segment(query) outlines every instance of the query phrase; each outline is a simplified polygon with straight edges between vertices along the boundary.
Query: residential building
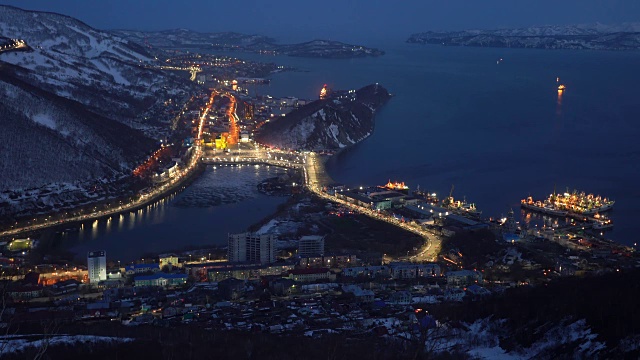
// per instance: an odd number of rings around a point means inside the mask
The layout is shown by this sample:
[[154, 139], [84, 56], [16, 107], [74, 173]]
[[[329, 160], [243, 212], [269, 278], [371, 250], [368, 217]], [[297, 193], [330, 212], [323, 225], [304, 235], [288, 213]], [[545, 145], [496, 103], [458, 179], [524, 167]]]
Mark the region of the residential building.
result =
[[454, 288], [452, 289], [448, 289], [445, 291], [444, 298], [447, 301], [455, 301], [459, 302], [463, 301], [464, 298], [466, 294], [465, 290]]
[[211, 282], [219, 282], [231, 278], [243, 280], [256, 280], [263, 276], [275, 275], [280, 276], [295, 268], [293, 263], [277, 263], [268, 265], [239, 263], [226, 263], [219, 263], [215, 266], [211, 266], [206, 269], [207, 280]]
[[373, 302], [374, 298], [374, 292], [371, 290], [366, 290], [356, 285], [342, 285], [342, 292], [349, 293], [353, 294], [358, 302]]
[[158, 274], [137, 276], [134, 280], [136, 287], [143, 286], [153, 286], [168, 287], [177, 286], [185, 284], [187, 279], [187, 275], [182, 273], [177, 274], [167, 273], [156, 273]]
[[336, 255], [312, 256], [304, 257], [300, 257], [299, 261], [299, 265], [303, 267], [316, 267], [339, 268], [350, 267], [358, 265], [358, 260], [356, 255], [350, 254], [340, 254]]
[[312, 282], [326, 280], [335, 280], [335, 275], [330, 272], [328, 268], [309, 268], [307, 269], [296, 269], [288, 271], [288, 278], [298, 282]]
[[392, 293], [388, 301], [388, 302], [392, 304], [403, 305], [408, 305], [412, 303], [412, 296], [410, 292], [408, 291], [397, 291], [393, 293]]
[[461, 270], [459, 271], [452, 271], [446, 273], [447, 284], [451, 286], [467, 286], [473, 284], [482, 283], [482, 275], [479, 271], [465, 270]]
[[384, 266], [366, 266], [352, 267], [346, 268], [342, 270], [342, 276], [351, 277], [363, 277], [374, 278], [379, 276], [382, 277], [389, 277], [390, 273], [390, 267], [382, 265]]
[[324, 254], [324, 244], [325, 246], [324, 236], [314, 235], [307, 236], [302, 236], [299, 241], [298, 248], [298, 257], [323, 256]]
[[381, 277], [397, 279], [409, 279], [441, 276], [441, 271], [439, 265], [434, 263], [418, 264], [406, 262], [394, 262], [387, 265], [377, 266], [368, 266], [350, 267], [342, 269], [342, 276], [351, 277], [368, 277], [370, 278]]
[[82, 283], [74, 279], [70, 279], [68, 280], [60, 281], [51, 286], [49, 292], [54, 295], [59, 295], [76, 292], [81, 284]]
[[88, 275], [89, 283], [96, 284], [100, 281], [108, 279], [107, 278], [106, 253], [105, 251], [94, 251], [88, 253], [87, 259]]
[[426, 277], [431, 277], [440, 276], [441, 274], [440, 268], [438, 264], [417, 264], [405, 262], [397, 262], [389, 264], [390, 272], [391, 277], [395, 279], [410, 279]]
[[470, 285], [467, 289], [467, 292], [471, 295], [476, 298], [479, 298], [491, 295], [491, 291], [487, 289], [476, 284], [472, 284], [474, 285]]
[[242, 233], [240, 234], [230, 234], [228, 238], [228, 260], [231, 262], [249, 262], [265, 264], [275, 262], [275, 245], [277, 238], [275, 234], [266, 234]]
[[132, 275], [152, 272], [153, 273], [158, 272], [161, 270], [159, 264], [154, 263], [152, 264], [139, 264], [129, 265], [125, 267], [125, 273], [130, 276]]
[[43, 290], [42, 286], [36, 285], [19, 285], [15, 286], [9, 286], [9, 288], [5, 290], [7, 294], [11, 299], [18, 300], [26, 300], [42, 296]]

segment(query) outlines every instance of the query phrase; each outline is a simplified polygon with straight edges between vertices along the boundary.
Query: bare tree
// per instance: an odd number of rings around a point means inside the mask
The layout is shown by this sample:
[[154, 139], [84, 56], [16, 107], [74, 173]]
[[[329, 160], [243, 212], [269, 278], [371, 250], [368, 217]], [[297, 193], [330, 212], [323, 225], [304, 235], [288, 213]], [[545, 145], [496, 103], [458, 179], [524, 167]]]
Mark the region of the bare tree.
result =
[[38, 360], [42, 359], [50, 345], [52, 338], [57, 335], [61, 325], [60, 322], [54, 319], [50, 319], [52, 320], [41, 321], [42, 333], [42, 339], [38, 342], [36, 347], [36, 351], [34, 355], [33, 360]]

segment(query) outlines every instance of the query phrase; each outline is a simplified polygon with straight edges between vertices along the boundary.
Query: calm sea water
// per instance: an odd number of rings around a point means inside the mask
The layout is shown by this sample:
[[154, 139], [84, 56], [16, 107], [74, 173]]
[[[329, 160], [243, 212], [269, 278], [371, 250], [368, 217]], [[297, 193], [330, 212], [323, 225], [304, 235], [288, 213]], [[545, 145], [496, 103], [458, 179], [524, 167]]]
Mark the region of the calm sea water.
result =
[[257, 191], [257, 184], [264, 179], [282, 174], [283, 170], [279, 168], [262, 166], [245, 166], [241, 167], [210, 167], [190, 186], [182, 192], [137, 211], [114, 217], [109, 221], [105, 219], [84, 226], [79, 232], [69, 232], [57, 236], [64, 247], [69, 247], [82, 260], [88, 251], [99, 250], [106, 250], [109, 260], [129, 261], [140, 258], [146, 254], [185, 249], [189, 247], [203, 247], [226, 244], [228, 233], [236, 233], [246, 231], [247, 227], [259, 221], [276, 210], [278, 205], [285, 202], [287, 198], [266, 196]]
[[[636, 243], [635, 224], [640, 215], [640, 166], [636, 165], [640, 157], [640, 99], [638, 95], [640, 52], [562, 51], [428, 46], [397, 43], [384, 47], [388, 54], [378, 58], [340, 60], [295, 58], [279, 56], [269, 57], [252, 54], [235, 54], [247, 58], [271, 61], [304, 70], [275, 75], [270, 86], [251, 88], [256, 93], [315, 99], [324, 83], [335, 89], [352, 89], [377, 81], [395, 95], [377, 114], [375, 131], [371, 137], [333, 159], [329, 165], [329, 172], [336, 181], [350, 185], [383, 184], [389, 179], [404, 181], [412, 188], [416, 186], [446, 196], [454, 184], [454, 197], [476, 203], [486, 216], [501, 216], [512, 208], [518, 213], [520, 199], [530, 195], [536, 198], [546, 197], [554, 190], [577, 189], [616, 199], [615, 211], [610, 213], [616, 225], [609, 237], [629, 245]], [[560, 98], [557, 92], [556, 77], [568, 88]]]

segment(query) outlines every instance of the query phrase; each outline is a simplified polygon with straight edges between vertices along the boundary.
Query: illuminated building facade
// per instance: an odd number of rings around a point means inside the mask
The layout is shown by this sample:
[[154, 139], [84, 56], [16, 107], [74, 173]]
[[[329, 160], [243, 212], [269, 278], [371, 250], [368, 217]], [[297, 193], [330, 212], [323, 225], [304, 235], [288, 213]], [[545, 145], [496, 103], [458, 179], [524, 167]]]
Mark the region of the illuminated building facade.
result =
[[245, 105], [245, 119], [249, 120], [253, 120], [255, 111], [255, 107], [254, 104], [246, 102]]
[[88, 275], [89, 283], [97, 283], [107, 279], [106, 256], [106, 251], [95, 251], [93, 252], [89, 252], [87, 258]]

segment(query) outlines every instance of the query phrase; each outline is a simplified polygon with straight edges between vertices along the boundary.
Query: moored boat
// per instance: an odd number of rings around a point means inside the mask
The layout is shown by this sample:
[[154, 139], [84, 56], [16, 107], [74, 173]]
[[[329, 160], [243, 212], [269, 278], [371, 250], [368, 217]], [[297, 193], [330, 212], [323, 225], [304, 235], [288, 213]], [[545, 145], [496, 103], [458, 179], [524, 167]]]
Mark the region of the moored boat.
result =
[[568, 211], [556, 209], [549, 204], [538, 201], [534, 201], [530, 196], [526, 199], [521, 200], [521, 207], [538, 212], [545, 214], [554, 216], [563, 217], [568, 215]]

